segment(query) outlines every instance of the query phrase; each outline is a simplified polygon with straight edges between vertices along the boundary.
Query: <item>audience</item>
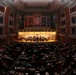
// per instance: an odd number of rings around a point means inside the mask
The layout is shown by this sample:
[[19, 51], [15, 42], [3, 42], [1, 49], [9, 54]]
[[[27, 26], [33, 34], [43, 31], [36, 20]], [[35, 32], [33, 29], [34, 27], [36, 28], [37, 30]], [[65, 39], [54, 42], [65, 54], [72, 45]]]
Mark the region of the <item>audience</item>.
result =
[[75, 45], [71, 45], [66, 43], [61, 42], [58, 42], [54, 43], [46, 43], [48, 44], [44, 43], [45, 44], [40, 43], [36, 44], [37, 43], [33, 44], [35, 43], [32, 44], [28, 43], [30, 44], [25, 43], [25, 44], [14, 43], [2, 45], [0, 48], [0, 74], [3, 75], [76, 75], [76, 47]]

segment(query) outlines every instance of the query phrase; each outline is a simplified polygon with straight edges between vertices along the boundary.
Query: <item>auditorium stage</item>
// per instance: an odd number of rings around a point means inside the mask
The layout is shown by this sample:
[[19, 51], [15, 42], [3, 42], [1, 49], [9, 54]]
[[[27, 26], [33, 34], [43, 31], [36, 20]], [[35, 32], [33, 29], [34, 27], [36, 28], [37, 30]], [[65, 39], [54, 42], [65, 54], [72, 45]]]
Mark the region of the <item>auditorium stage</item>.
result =
[[14, 41], [18, 43], [25, 43], [32, 44], [36, 43], [34, 44], [38, 44], [41, 43], [39, 44], [44, 43], [54, 43], [59, 42], [57, 40], [53, 40], [45, 41], [30, 41], [20, 40], [16, 40], [18, 41]]

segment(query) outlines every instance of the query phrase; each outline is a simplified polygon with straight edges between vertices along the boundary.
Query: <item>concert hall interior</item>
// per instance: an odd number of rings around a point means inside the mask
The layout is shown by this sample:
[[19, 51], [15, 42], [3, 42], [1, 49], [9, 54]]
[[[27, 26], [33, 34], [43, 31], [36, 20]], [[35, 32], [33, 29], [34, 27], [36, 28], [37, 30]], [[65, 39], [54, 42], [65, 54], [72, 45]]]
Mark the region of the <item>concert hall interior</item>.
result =
[[76, 75], [76, 0], [0, 0], [0, 75]]

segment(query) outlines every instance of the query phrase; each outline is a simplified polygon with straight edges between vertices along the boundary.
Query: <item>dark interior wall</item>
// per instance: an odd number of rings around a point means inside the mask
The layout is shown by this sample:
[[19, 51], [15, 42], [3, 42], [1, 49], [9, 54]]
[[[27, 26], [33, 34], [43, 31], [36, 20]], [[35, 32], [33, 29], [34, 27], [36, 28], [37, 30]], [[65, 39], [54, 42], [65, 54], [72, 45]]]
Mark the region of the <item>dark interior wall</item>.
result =
[[24, 15], [22, 14], [20, 14], [19, 21], [19, 29], [23, 29], [24, 27]]

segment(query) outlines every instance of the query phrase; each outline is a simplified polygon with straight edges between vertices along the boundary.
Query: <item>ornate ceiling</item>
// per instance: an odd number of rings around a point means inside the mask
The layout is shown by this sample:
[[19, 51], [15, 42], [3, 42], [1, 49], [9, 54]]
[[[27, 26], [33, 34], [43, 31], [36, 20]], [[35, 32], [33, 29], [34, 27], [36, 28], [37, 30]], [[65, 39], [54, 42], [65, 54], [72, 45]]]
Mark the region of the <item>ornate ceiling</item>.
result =
[[[71, 0], [0, 0], [2, 1], [11, 7], [13, 9], [17, 10], [17, 11], [23, 11], [23, 12], [52, 12], [55, 11], [65, 6], [65, 5], [68, 4]], [[73, 1], [73, 0], [72, 1]]]

